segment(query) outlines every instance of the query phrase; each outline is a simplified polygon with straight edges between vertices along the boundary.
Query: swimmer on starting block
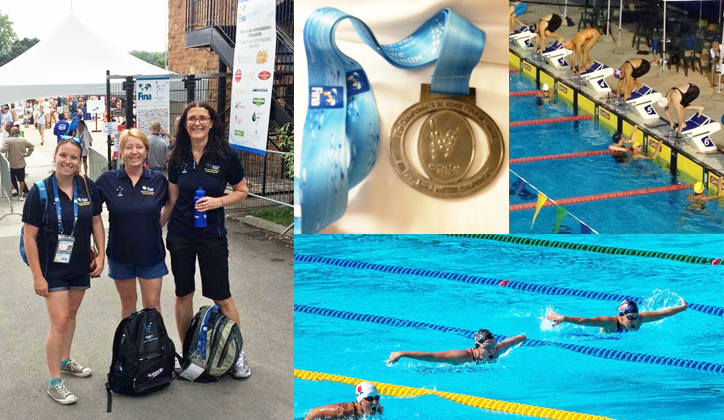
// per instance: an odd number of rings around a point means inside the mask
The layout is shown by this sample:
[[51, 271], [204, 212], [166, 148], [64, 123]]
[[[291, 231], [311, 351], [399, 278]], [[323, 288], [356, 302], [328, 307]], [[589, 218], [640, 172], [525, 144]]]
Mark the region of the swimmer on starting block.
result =
[[537, 97], [537, 105], [542, 106], [543, 104], [547, 104], [554, 103], [555, 99], [550, 90], [550, 86], [546, 83], [541, 84], [541, 93]]
[[[635, 138], [635, 134], [638, 128], [635, 125], [630, 138], [626, 138], [621, 132], [618, 132], [611, 137], [614, 144], [609, 146], [609, 150], [624, 152], [630, 153], [632, 160], [644, 159], [653, 160], [657, 158], [661, 148], [661, 142], [652, 156], [648, 156], [641, 153], [643, 145], [641, 141]], [[625, 142], [633, 142], [629, 148], [625, 146]]]
[[623, 91], [623, 100], [626, 101], [630, 98], [633, 91], [637, 91], [643, 87], [643, 84], [637, 79], [648, 73], [650, 69], [650, 63], [648, 60], [639, 58], [633, 58], [627, 60], [621, 67], [620, 69], [614, 71], [614, 77], [619, 79], [616, 91], [616, 96], [620, 98]]
[[681, 298], [682, 305], [677, 307], [666, 309], [662, 311], [655, 311], [639, 313], [637, 305], [634, 301], [628, 299], [624, 299], [618, 309], [620, 315], [614, 316], [601, 316], [593, 318], [588, 318], [565, 316], [552, 312], [547, 314], [546, 318], [554, 322], [553, 325], [557, 325], [564, 322], [587, 326], [594, 326], [601, 327], [600, 333], [618, 333], [628, 331], [637, 331], [644, 323], [657, 321], [684, 311], [688, 308], [688, 304]]
[[590, 55], [590, 51], [596, 44], [600, 38], [601, 34], [597, 29], [590, 27], [579, 32], [570, 40], [565, 41], [564, 46], [565, 48], [573, 51], [573, 59], [572, 66], [574, 73], [582, 73], [590, 67], [594, 62]]
[[497, 358], [512, 346], [524, 342], [526, 339], [525, 335], [520, 335], [507, 339], [502, 342], [498, 343], [489, 330], [481, 329], [474, 336], [475, 347], [463, 350], [452, 350], [432, 353], [412, 351], [402, 351], [392, 352], [386, 363], [394, 364], [401, 358], [410, 358], [430, 362], [440, 362], [457, 365], [469, 362], [479, 363], [484, 362], [490, 362]]
[[333, 420], [355, 420], [360, 419], [369, 415], [383, 414], [383, 406], [379, 404], [380, 398], [377, 388], [372, 383], [366, 382], [362, 382], [356, 386], [356, 402], [331, 404], [326, 406], [315, 408], [308, 412], [304, 420], [322, 419]]
[[509, 34], [513, 34], [515, 30], [515, 22], [521, 27], [526, 25], [518, 19], [518, 15], [519, 16], [526, 12], [528, 7], [526, 3], [519, 1], [509, 2], [509, 11], [510, 15], [509, 24]]
[[705, 196], [704, 194], [705, 188], [702, 182], [698, 182], [693, 186], [694, 194], [687, 195], [687, 198], [693, 206], [695, 203], [700, 205], [700, 210], [704, 210], [704, 204], [711, 200], [719, 199], [724, 197], [724, 194], [722, 190], [722, 183], [720, 182], [717, 195], [713, 195]]
[[658, 105], [664, 109], [671, 128], [676, 128], [672, 120], [668, 109], [673, 105], [675, 109], [678, 119], [678, 133], [681, 134], [686, 125], [685, 110], [696, 110], [700, 116], [704, 109], [704, 106], [695, 106], [690, 104], [699, 96], [700, 91], [698, 87], [691, 83], [688, 83], [673, 87], [658, 101]]
[[542, 17], [537, 26], [533, 24], [531, 26], [531, 31], [536, 32], [538, 35], [536, 42], [536, 52], [542, 53], [547, 46], [546, 43], [546, 38], [551, 36], [558, 39], [561, 43], [565, 42], [563, 38], [555, 32], [561, 25], [562, 21], [561, 15], [553, 14], [549, 14], [549, 15]]

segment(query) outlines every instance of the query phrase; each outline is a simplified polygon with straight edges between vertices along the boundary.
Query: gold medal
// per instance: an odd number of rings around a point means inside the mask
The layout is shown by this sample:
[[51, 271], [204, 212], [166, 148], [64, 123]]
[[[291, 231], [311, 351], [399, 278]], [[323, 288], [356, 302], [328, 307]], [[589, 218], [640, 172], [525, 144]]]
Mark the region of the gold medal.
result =
[[[458, 96], [430, 93], [430, 84], [423, 84], [421, 88], [421, 98], [420, 102], [406, 109], [393, 124], [390, 135], [390, 156], [395, 169], [402, 179], [414, 188], [431, 196], [443, 198], [453, 198], [469, 196], [490, 184], [502, 166], [504, 155], [504, 145], [500, 131], [489, 115], [476, 106], [475, 89], [471, 88], [468, 96]], [[477, 138], [468, 120], [472, 121], [482, 129], [487, 138], [489, 155], [482, 168], [472, 175], [467, 176], [474, 162]], [[424, 173], [420, 174], [411, 164], [405, 152], [405, 139], [409, 128], [419, 119], [426, 118], [421, 127], [417, 144], [417, 160]]]

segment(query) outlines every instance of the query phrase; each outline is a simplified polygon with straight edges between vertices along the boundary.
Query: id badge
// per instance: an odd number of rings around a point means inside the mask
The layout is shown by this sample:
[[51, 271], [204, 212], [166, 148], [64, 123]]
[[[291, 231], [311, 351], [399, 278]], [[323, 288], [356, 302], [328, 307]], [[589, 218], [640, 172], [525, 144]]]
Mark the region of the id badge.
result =
[[59, 263], [69, 263], [70, 261], [75, 239], [73, 236], [59, 235], [58, 240], [58, 244], [54, 260], [54, 262]]

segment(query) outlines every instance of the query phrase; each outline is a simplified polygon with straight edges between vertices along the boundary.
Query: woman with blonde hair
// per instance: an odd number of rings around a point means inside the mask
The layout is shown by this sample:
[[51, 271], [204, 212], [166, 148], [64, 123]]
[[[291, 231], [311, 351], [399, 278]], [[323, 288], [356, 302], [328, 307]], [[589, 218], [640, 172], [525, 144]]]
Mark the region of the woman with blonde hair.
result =
[[[46, 192], [46, 202], [41, 201], [39, 185], [35, 185], [30, 191], [23, 210], [24, 234], [23, 238], [28, 262], [32, 273], [35, 293], [44, 298], [51, 326], [46, 339], [46, 356], [50, 377], [47, 392], [59, 404], [72, 404], [78, 399], [67, 387], [60, 373], [65, 373], [78, 377], [86, 377], [92, 375], [92, 370], [70, 359], [70, 352], [76, 324], [76, 316], [86, 291], [90, 286], [90, 277], [99, 275], [103, 271], [104, 260], [105, 234], [100, 214], [101, 208], [95, 183], [79, 175], [81, 149], [78, 138], [64, 136], [56, 147], [53, 159], [55, 172], [40, 184]], [[90, 244], [91, 233], [99, 252], [95, 257]]]
[[119, 152], [124, 164], [116, 170], [103, 173], [96, 181], [101, 202], [105, 202], [109, 213], [109, 238], [107, 252], [109, 267], [109, 277], [113, 278], [121, 301], [121, 314], [124, 319], [137, 309], [137, 294], [136, 281], [140, 285], [143, 308], [156, 308], [160, 312], [160, 297], [162, 278], [168, 271], [165, 261], [165, 249], [162, 238], [161, 220], [169, 217], [171, 208], [168, 198], [168, 182], [162, 173], [143, 168], [149, 148], [147, 136], [138, 129], [132, 128], [121, 131]]

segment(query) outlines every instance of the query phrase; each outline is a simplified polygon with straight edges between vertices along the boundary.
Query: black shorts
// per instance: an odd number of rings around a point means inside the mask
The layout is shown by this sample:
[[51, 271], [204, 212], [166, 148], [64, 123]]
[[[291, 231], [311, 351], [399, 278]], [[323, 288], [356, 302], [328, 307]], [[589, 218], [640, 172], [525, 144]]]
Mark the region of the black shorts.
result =
[[650, 69], [650, 64], [648, 60], [642, 59], [642, 63], [641, 64], [638, 68], [634, 68], [632, 72], [632, 77], [636, 79], [648, 73]]
[[48, 283], [49, 292], [61, 291], [71, 289], [86, 289], [90, 288], [90, 274], [85, 274], [75, 278], [58, 280], [60, 279], [45, 279]]
[[14, 169], [10, 168], [11, 179], [13, 179], [17, 181], [15, 182], [25, 182], [25, 168]]
[[185, 296], [195, 291], [195, 270], [197, 256], [201, 273], [202, 291], [202, 296], [215, 300], [222, 300], [231, 297], [229, 282], [228, 261], [228, 243], [226, 237], [206, 238], [188, 238], [168, 232], [166, 242], [171, 258], [172, 272], [174, 276], [176, 296], [180, 297]]

